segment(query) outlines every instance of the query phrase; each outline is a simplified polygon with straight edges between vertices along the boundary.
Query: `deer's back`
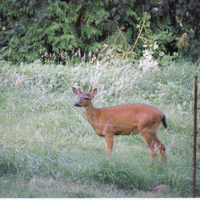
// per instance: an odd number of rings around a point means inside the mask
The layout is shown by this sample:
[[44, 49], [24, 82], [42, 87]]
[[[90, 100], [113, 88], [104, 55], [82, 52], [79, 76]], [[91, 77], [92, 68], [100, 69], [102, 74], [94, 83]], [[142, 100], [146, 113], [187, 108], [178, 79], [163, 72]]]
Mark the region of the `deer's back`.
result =
[[155, 108], [149, 105], [145, 104], [124, 104], [126, 105], [122, 105], [116, 106], [99, 108], [100, 113], [103, 115], [108, 116], [106, 117], [112, 118], [112, 117], [116, 119], [119, 118], [119, 119], [133, 117], [136, 119], [143, 117], [151, 117], [155, 116], [162, 115], [162, 112]]

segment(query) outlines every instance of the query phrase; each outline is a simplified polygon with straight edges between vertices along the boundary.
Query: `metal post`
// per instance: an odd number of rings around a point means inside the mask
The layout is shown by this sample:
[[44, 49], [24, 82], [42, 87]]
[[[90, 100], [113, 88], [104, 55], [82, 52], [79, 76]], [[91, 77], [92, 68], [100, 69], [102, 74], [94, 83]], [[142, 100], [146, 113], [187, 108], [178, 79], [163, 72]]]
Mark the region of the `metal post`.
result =
[[198, 76], [195, 76], [195, 81], [194, 96], [194, 139], [193, 154], [193, 198], [197, 197], [196, 196], [196, 148], [197, 132], [197, 99], [198, 83]]

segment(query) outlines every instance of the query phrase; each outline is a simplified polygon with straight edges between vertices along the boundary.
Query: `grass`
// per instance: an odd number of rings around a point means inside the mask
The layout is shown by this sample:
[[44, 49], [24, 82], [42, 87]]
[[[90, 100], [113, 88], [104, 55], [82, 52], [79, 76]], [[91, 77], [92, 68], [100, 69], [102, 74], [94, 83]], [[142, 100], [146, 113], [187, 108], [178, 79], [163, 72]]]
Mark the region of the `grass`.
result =
[[[175, 62], [164, 63], [159, 71], [152, 70], [144, 72], [138, 69], [137, 65], [126, 62], [112, 62], [91, 64], [87, 63], [81, 63], [75, 66], [49, 65], [42, 65], [38, 60], [33, 63], [14, 66], [7, 62], [0, 62], [0, 110], [0, 194], [0, 198], [13, 197], [23, 198], [38, 197], [85, 197], [89, 198], [98, 197], [192, 197], [192, 163], [193, 141], [193, 98], [194, 76], [199, 75], [200, 69], [198, 64]], [[104, 140], [97, 136], [84, 117], [83, 110], [72, 106], [77, 97], [72, 93], [71, 86], [82, 87], [83, 83], [88, 88], [92, 85], [98, 88], [98, 95], [93, 99], [95, 107], [109, 106], [137, 102], [151, 104], [166, 113], [168, 126], [167, 131], [160, 127], [159, 138], [167, 146], [167, 164], [163, 165], [159, 154], [153, 167], [149, 165], [150, 157], [148, 150], [140, 135], [132, 136], [116, 136], [112, 157], [105, 157]], [[198, 136], [197, 163], [197, 188], [200, 188], [200, 154], [200, 140]], [[166, 185], [167, 189], [158, 194], [153, 188], [162, 184]], [[200, 191], [196, 191], [200, 197]]]

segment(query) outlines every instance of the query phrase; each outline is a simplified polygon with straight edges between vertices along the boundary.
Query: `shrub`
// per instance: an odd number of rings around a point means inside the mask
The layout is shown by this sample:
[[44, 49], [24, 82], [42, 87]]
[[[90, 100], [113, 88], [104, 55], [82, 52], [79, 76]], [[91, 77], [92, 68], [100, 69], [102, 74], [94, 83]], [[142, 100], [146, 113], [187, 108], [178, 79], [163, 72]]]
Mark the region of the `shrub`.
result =
[[[187, 53], [193, 60], [198, 59], [199, 52], [199, 11], [200, 3], [191, 1], [188, 4], [184, 1], [179, 0], [163, 1], [164, 2], [141, 0], [143, 1], [117, 0], [113, 1], [109, 0], [104, 1], [84, 0], [80, 1], [76, 0], [71, 1], [67, 0], [36, 1], [20, 0], [5, 0], [0, 5], [0, 14], [1, 18], [0, 29], [0, 59], [10, 60], [14, 62], [31, 62], [37, 59], [42, 59], [44, 63], [48, 62], [65, 63], [69, 62], [69, 58], [77, 59], [83, 58], [87, 61], [90, 57], [97, 56], [101, 49], [103, 44], [109, 43], [115, 47], [115, 52], [130, 57], [138, 58], [142, 55], [143, 45], [153, 45], [156, 41], [159, 46], [159, 51], [154, 54], [154, 58], [158, 56], [160, 52], [171, 55], [178, 50], [176, 45], [178, 37], [178, 46], [181, 53]], [[187, 34], [184, 38], [184, 43], [180, 43], [183, 33]]]

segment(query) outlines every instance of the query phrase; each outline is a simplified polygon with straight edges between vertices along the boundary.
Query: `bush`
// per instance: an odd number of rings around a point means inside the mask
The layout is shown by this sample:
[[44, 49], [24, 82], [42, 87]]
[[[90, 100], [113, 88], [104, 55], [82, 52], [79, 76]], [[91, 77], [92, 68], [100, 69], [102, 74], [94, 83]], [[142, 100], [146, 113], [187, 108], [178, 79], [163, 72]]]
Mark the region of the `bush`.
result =
[[194, 61], [198, 59], [200, 55], [200, 34], [199, 30], [200, 24], [200, 15], [199, 17], [200, 9], [200, 2], [191, 0], [187, 1], [181, 0], [164, 0], [163, 3], [158, 6], [159, 8], [156, 14], [161, 18], [164, 18], [169, 17], [170, 19], [170, 23], [172, 28], [171, 30], [173, 34], [177, 36], [179, 52], [180, 52], [184, 55], [185, 54], [192, 60]]
[[[199, 11], [200, 3], [192, 1], [188, 4], [183, 1], [172, 0], [159, 3], [161, 1], [149, 1], [145, 0], [139, 1], [133, 1], [127, 0], [121, 1], [117, 0], [113, 1], [109, 0], [104, 1], [82, 0], [65, 1], [59, 0], [43, 1], [5, 0], [0, 5], [0, 14], [1, 18], [0, 29], [0, 58], [16, 62], [31, 62], [37, 59], [42, 59], [43, 63], [48, 63], [52, 62], [61, 63], [65, 63], [69, 62], [69, 58], [83, 58], [87, 60], [94, 55], [97, 56], [101, 50], [103, 45], [108, 42], [115, 46], [116, 52], [126, 56], [130, 56], [137, 58], [142, 55], [143, 45], [153, 45], [156, 41], [159, 46], [159, 51], [153, 55], [158, 56], [160, 52], [167, 54], [172, 54], [177, 51], [177, 38], [180, 52], [186, 53], [194, 60], [198, 59], [199, 52]], [[187, 34], [184, 38], [184, 43], [180, 43], [183, 33]]]

